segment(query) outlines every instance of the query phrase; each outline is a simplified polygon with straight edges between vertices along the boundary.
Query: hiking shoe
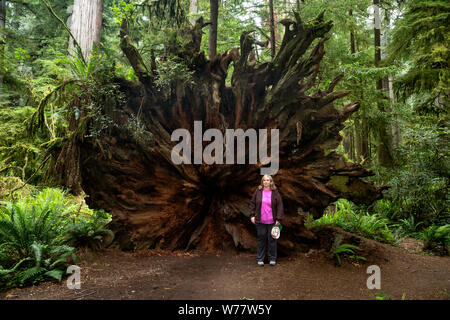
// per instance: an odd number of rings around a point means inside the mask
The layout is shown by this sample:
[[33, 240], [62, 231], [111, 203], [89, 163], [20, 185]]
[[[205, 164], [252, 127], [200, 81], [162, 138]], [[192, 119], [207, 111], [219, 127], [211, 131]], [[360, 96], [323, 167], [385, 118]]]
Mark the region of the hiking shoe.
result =
[[262, 261], [258, 261], [258, 266], [264, 266], [264, 262]]
[[276, 264], [276, 262], [274, 261], [270, 261], [270, 265], [273, 266], [277, 265]]

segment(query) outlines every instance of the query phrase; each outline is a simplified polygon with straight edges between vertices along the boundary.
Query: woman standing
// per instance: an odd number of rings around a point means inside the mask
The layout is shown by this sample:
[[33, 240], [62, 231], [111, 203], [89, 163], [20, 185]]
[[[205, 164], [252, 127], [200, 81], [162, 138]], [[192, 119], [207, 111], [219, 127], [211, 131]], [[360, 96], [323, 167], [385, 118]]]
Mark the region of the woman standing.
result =
[[278, 226], [283, 218], [284, 214], [283, 202], [281, 196], [270, 175], [264, 175], [261, 180], [261, 184], [255, 191], [252, 197], [250, 207], [250, 212], [251, 222], [256, 225], [257, 235], [257, 262], [259, 266], [264, 266], [264, 262], [266, 247], [268, 248], [268, 256], [270, 265], [273, 266], [276, 264], [277, 252], [277, 240], [271, 236], [271, 232], [273, 225]]

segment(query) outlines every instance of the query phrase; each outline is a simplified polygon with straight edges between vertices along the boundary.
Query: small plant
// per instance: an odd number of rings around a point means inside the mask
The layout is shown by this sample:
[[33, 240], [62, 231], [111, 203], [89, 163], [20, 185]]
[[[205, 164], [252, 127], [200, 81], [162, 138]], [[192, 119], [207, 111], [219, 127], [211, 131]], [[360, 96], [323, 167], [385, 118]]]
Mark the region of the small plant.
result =
[[314, 219], [312, 215], [308, 212], [305, 212], [299, 208], [298, 207], [297, 214], [303, 218], [305, 227], [308, 229], [310, 229], [314, 227]]
[[424, 250], [432, 250], [440, 247], [443, 254], [448, 254], [448, 250], [447, 247], [450, 243], [450, 223], [442, 226], [432, 225], [422, 231], [421, 236], [424, 241]]
[[85, 202], [58, 189], [47, 188], [41, 191], [35, 196], [26, 196], [17, 201], [3, 201], [0, 205], [0, 288], [7, 288], [32, 284], [51, 278], [61, 281], [68, 265], [77, 261], [74, 245], [85, 245], [96, 248], [111, 242], [113, 238], [113, 233], [105, 228], [106, 224], [111, 220], [111, 216], [103, 210], [94, 211], [86, 206]]
[[413, 235], [417, 232], [419, 226], [424, 223], [422, 221], [415, 223], [415, 221], [414, 216], [410, 216], [409, 218], [405, 219], [400, 219], [400, 226], [404, 231], [405, 233]]
[[172, 87], [176, 84], [183, 84], [187, 86], [191, 86], [194, 84], [193, 77], [194, 71], [189, 70], [185, 63], [177, 57], [170, 56], [165, 60], [160, 60], [158, 66], [160, 71], [158, 75], [155, 80], [155, 85], [157, 89], [162, 95], [169, 96], [171, 93]]
[[322, 217], [313, 222], [313, 228], [324, 225], [332, 225], [340, 227], [346, 231], [358, 234], [364, 237], [389, 243], [393, 243], [395, 241], [394, 237], [389, 228], [388, 224], [388, 220], [375, 214], [371, 214], [365, 209], [358, 208], [351, 203], [351, 202], [344, 199], [340, 199], [335, 204], [335, 208], [334, 212], [326, 211]]
[[[11, 269], [4, 269], [0, 268], [0, 273], [3, 277], [3, 280], [7, 280], [11, 279], [7, 286], [17, 283], [21, 286], [27, 283], [37, 283], [43, 281], [47, 277], [54, 278], [60, 282], [65, 272], [68, 265], [67, 258], [70, 257], [77, 262], [77, 258], [75, 254], [75, 248], [64, 245], [56, 246], [42, 244], [34, 241], [31, 247], [33, 251], [32, 256], [21, 260]], [[22, 270], [18, 270], [18, 268], [23, 262], [28, 262], [27, 267]]]
[[382, 291], [381, 290], [377, 293], [376, 300], [392, 300], [392, 298], [388, 296], [384, 296]]
[[366, 258], [362, 256], [358, 256], [355, 252], [354, 250], [356, 250], [360, 249], [358, 246], [346, 243], [342, 244], [342, 235], [340, 234], [338, 235], [337, 235], [333, 244], [332, 250], [332, 254], [337, 260], [339, 267], [341, 264], [341, 260], [342, 256], [346, 256], [352, 259], [357, 260], [366, 260]]
[[341, 255], [347, 255], [349, 258], [357, 260], [366, 260], [366, 258], [365, 257], [356, 255], [353, 249], [359, 249], [359, 247], [355, 245], [349, 244], [342, 244], [332, 251], [333, 254], [336, 258], [338, 262], [338, 265], [341, 265]]
[[67, 258], [77, 259], [74, 252], [75, 248], [65, 245], [62, 235], [65, 227], [63, 219], [66, 212], [57, 197], [58, 193], [47, 190], [43, 190], [36, 198], [28, 197], [14, 203], [5, 202], [0, 208], [0, 285], [8, 287], [41, 281], [46, 277], [51, 277], [60, 280], [68, 263]]
[[92, 249], [97, 250], [110, 244], [114, 238], [114, 233], [110, 230], [106, 229], [105, 227], [111, 220], [111, 215], [103, 210], [96, 210], [94, 213], [93, 219], [85, 219], [81, 218], [79, 222], [71, 224], [67, 229], [67, 239], [77, 247], [82, 246], [90, 247]]

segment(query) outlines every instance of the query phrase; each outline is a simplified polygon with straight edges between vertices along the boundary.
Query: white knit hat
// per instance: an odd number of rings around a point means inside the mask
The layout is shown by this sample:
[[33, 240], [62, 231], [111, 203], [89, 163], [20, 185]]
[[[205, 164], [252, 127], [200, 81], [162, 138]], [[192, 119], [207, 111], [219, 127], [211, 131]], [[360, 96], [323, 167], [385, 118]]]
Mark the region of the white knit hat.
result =
[[280, 228], [278, 226], [274, 226], [271, 231], [271, 235], [274, 239], [278, 239], [280, 236]]

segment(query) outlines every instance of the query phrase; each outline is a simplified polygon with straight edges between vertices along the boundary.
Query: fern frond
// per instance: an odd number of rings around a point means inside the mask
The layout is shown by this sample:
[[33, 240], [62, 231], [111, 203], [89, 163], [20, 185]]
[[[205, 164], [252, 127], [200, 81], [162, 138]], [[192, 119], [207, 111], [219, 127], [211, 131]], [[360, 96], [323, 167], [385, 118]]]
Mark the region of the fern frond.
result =
[[44, 268], [39, 266], [35, 266], [31, 268], [24, 271], [21, 275], [19, 279], [20, 283], [24, 284], [26, 281], [30, 280], [34, 280], [39, 276], [48, 270]]
[[45, 276], [51, 277], [61, 282], [64, 271], [57, 269], [53, 270], [51, 270], [44, 273]]

